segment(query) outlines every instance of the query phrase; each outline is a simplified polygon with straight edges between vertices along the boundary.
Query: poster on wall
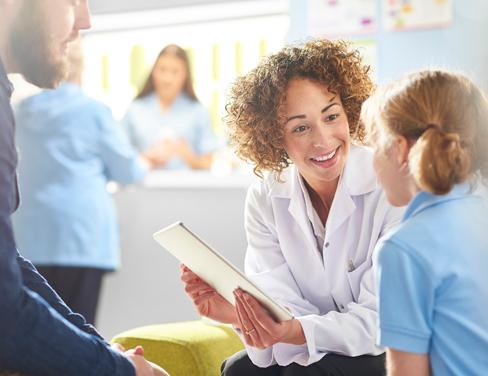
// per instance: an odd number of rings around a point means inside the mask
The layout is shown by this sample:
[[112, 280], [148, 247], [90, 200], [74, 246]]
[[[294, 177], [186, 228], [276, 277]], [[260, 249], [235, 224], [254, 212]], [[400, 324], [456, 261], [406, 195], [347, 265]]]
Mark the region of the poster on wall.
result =
[[319, 37], [339, 37], [371, 33], [375, 31], [377, 22], [376, 9], [376, 0], [309, 0], [308, 5], [308, 19], [309, 35]]
[[391, 31], [396, 31], [416, 29], [446, 27], [452, 24], [453, 0], [383, 0], [383, 23], [386, 30]]

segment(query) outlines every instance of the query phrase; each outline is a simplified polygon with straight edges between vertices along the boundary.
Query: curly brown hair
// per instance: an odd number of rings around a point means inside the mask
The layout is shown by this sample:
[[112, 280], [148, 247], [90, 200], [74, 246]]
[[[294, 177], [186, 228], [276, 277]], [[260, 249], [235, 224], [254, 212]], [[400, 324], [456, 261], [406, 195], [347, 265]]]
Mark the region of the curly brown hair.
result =
[[279, 175], [291, 162], [283, 146], [283, 126], [286, 120], [283, 107], [287, 85], [293, 78], [304, 78], [323, 85], [330, 92], [340, 96], [349, 123], [351, 138], [358, 143], [363, 143], [365, 131], [359, 120], [362, 103], [368, 98], [374, 86], [369, 76], [370, 67], [363, 64], [359, 52], [350, 48], [350, 44], [344, 41], [313, 40], [300, 45], [285, 46], [281, 51], [266, 58], [254, 69], [244, 76], [237, 79], [231, 88], [226, 109], [227, 113], [225, 117], [230, 144], [236, 148], [236, 153], [241, 159], [253, 163], [255, 174], [262, 177], [264, 171], [274, 171]]

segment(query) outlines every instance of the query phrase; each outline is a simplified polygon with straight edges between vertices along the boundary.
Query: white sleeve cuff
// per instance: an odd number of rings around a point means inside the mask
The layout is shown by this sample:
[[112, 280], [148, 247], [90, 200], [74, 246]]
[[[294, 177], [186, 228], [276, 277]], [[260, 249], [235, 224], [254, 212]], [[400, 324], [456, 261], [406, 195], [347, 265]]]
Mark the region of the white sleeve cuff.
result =
[[259, 349], [248, 346], [245, 344], [243, 336], [241, 330], [235, 327], [232, 327], [239, 336], [245, 347], [247, 353], [249, 357], [253, 364], [257, 366], [262, 368], [266, 368], [276, 364], [276, 362], [273, 356], [273, 349], [272, 347], [264, 349]]

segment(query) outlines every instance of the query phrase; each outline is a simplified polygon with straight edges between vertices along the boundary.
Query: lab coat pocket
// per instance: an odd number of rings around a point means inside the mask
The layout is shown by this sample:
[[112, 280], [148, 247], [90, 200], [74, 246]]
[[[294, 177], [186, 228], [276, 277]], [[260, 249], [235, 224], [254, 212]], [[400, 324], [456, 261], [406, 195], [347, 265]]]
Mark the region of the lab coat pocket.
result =
[[355, 268], [351, 271], [347, 273], [347, 276], [351, 291], [355, 302], [358, 302], [360, 291], [361, 282], [366, 271], [372, 267], [372, 264], [370, 260], [367, 260]]

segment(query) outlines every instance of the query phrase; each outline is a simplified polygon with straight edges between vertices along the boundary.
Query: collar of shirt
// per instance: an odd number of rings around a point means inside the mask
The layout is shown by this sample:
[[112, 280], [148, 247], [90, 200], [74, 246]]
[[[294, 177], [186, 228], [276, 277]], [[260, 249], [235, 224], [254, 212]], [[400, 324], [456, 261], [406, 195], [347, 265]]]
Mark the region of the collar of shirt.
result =
[[6, 93], [8, 98], [10, 98], [12, 94], [13, 90], [13, 86], [9, 80], [6, 73], [2, 60], [0, 58], [0, 89]]
[[70, 93], [76, 93], [82, 91], [82, 90], [81, 86], [75, 83], [64, 81], [59, 85], [55, 91], [57, 92]]
[[414, 216], [426, 209], [433, 206], [449, 201], [463, 198], [464, 197], [472, 192], [472, 187], [470, 183], [463, 183], [454, 186], [448, 194], [442, 195], [436, 195], [429, 192], [423, 191], [418, 192], [408, 205], [403, 217], [402, 222]]
[[312, 202], [304, 181], [300, 174], [297, 174], [298, 181], [305, 201], [305, 205], [308, 218], [312, 226], [319, 250], [322, 250], [324, 242], [325, 236], [325, 225], [323, 225], [318, 214], [313, 206]]
[[184, 109], [187, 107], [185, 105], [192, 101], [192, 100], [183, 93], [178, 94], [174, 100], [169, 107], [163, 110], [160, 103], [159, 99], [156, 93], [154, 92], [145, 97], [140, 100], [148, 103], [148, 105], [159, 113], [165, 114], [177, 110], [181, 108]]

